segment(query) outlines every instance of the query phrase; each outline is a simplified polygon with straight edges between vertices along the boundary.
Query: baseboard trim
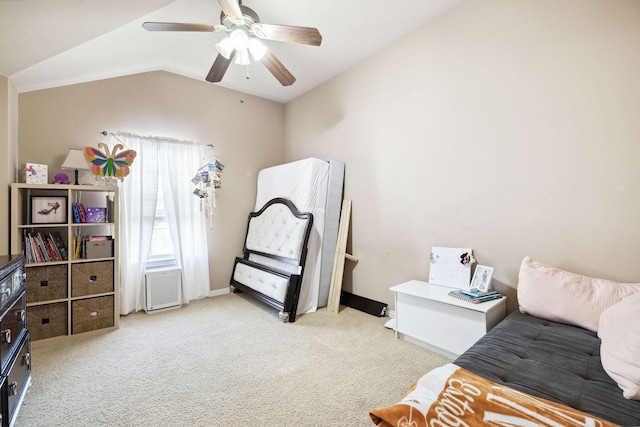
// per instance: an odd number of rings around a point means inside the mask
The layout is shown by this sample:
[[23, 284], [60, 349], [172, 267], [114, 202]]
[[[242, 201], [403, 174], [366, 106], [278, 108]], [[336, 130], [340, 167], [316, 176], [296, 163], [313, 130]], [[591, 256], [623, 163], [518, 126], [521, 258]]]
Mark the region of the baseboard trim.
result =
[[230, 293], [230, 288], [228, 287], [226, 288], [219, 289], [213, 290], [211, 290], [209, 296], [212, 297], [220, 296], [225, 295]]
[[385, 317], [387, 314], [388, 306], [387, 304], [354, 294], [346, 291], [342, 291], [340, 301], [341, 304], [364, 312], [379, 317]]

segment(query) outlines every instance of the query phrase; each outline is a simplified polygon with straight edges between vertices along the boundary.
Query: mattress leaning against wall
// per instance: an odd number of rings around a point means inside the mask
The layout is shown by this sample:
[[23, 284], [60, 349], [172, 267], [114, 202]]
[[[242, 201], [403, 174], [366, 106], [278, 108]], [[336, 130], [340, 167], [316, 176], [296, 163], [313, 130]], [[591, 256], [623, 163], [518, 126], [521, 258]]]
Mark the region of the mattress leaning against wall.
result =
[[343, 192], [344, 174], [344, 162], [333, 159], [321, 160], [314, 157], [264, 169], [259, 172], [257, 184], [256, 210], [260, 209], [266, 202], [276, 197], [282, 197], [291, 200], [299, 210], [310, 212], [314, 215], [313, 229], [309, 241], [309, 246], [298, 307], [297, 314], [309, 313], [327, 305], [338, 231]]

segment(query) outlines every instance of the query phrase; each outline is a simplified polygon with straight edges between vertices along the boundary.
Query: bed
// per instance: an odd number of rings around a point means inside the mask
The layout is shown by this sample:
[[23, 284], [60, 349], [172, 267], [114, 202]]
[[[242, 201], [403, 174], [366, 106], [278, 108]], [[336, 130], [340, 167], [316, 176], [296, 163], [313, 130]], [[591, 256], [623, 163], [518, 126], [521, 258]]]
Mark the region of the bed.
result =
[[622, 425], [640, 425], [640, 402], [624, 398], [622, 392], [614, 380], [607, 374], [602, 365], [600, 351], [601, 341], [595, 332], [575, 326], [547, 320], [515, 310], [502, 322], [454, 361], [456, 365], [499, 384], [504, 385], [519, 391], [565, 405]]
[[275, 198], [266, 202], [260, 210], [249, 214], [247, 230], [243, 247], [243, 257], [236, 257], [233, 268], [230, 283], [233, 292], [243, 292], [279, 310], [279, 317], [284, 322], [295, 322], [307, 255], [309, 239], [314, 219], [312, 213], [299, 211], [292, 201], [282, 198]]
[[269, 200], [276, 198], [284, 198], [293, 202], [299, 210], [313, 213], [314, 221], [309, 241], [305, 272], [301, 288], [297, 310], [298, 314], [313, 313], [320, 307], [325, 307], [328, 302], [343, 197], [344, 173], [345, 163], [336, 159], [307, 158], [263, 169], [259, 173], [257, 179], [257, 190], [255, 210], [259, 209]]
[[391, 406], [370, 410], [373, 423], [381, 426], [396, 425], [509, 425], [606, 426], [613, 425], [634, 426], [640, 424], [640, 333], [633, 323], [640, 311], [640, 284], [625, 284], [578, 275], [545, 265], [525, 256], [519, 273], [518, 298], [520, 309], [515, 311], [451, 363], [429, 372], [414, 382], [402, 400]]

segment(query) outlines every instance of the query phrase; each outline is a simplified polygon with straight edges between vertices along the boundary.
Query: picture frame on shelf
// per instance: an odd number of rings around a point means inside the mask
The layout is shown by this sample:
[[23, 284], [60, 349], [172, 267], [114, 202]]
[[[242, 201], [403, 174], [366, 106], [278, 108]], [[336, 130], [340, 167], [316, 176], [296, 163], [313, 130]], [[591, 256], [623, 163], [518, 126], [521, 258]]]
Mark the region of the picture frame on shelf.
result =
[[50, 196], [32, 195], [30, 197], [29, 224], [66, 224], [68, 220], [67, 203], [67, 196]]
[[476, 289], [483, 292], [488, 292], [491, 288], [491, 279], [493, 271], [492, 267], [477, 265], [471, 282], [470, 289]]

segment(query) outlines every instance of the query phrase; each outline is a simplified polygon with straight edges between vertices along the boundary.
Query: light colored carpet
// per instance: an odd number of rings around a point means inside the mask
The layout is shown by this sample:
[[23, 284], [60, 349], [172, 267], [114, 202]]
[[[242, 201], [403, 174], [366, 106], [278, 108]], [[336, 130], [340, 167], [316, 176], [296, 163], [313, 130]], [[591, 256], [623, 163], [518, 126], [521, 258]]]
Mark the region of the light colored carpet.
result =
[[119, 329], [109, 333], [37, 347], [32, 350], [32, 384], [14, 427], [84, 426], [372, 426], [367, 410], [397, 402], [412, 381], [433, 368], [448, 363], [449, 359], [405, 341], [395, 339], [393, 331], [384, 327], [385, 320], [344, 306], [338, 315], [324, 309], [299, 317], [295, 323], [280, 323], [276, 311], [238, 293], [196, 301], [179, 309], [150, 314], [138, 313], [123, 317]]

